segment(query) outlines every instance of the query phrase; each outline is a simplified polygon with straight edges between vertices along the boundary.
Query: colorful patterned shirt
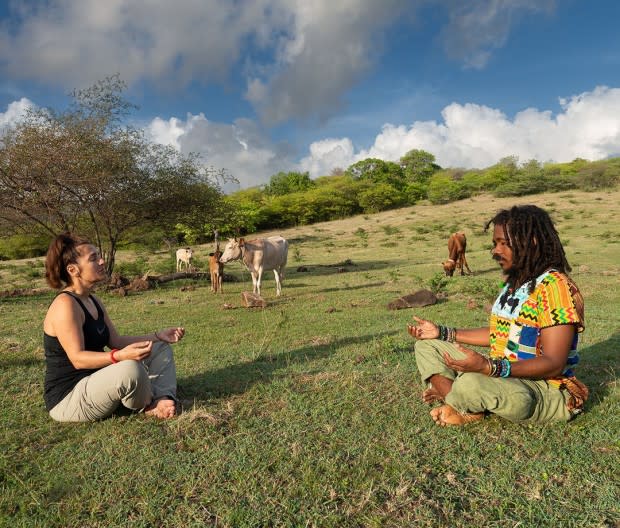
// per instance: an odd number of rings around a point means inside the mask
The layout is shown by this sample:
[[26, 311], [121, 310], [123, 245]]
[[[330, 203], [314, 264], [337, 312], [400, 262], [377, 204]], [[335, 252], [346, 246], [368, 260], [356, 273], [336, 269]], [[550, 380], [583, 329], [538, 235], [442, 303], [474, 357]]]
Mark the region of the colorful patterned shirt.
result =
[[493, 305], [490, 321], [490, 356], [496, 358], [507, 358], [511, 361], [530, 359], [544, 354], [540, 338], [542, 328], [566, 324], [574, 324], [577, 328], [568, 357], [566, 367], [561, 376], [549, 380], [551, 384], [560, 387], [567, 378], [574, 376], [573, 369], [580, 360], [577, 352], [578, 332], [583, 331], [584, 321], [581, 297], [576, 287], [567, 276], [554, 270], [550, 270], [537, 277], [535, 290], [529, 294], [529, 282], [512, 293], [506, 285]]

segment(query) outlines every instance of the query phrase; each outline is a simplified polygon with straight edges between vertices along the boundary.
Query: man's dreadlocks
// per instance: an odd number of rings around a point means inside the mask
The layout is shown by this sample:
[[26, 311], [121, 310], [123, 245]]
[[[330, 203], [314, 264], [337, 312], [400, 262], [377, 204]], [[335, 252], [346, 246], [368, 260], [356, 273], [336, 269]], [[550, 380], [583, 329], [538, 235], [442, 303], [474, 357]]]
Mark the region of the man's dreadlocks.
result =
[[561, 241], [551, 219], [546, 211], [534, 205], [522, 205], [499, 211], [492, 219], [487, 222], [485, 229], [489, 229], [490, 224], [502, 226], [505, 239], [508, 243], [513, 253], [512, 269], [508, 273], [508, 281], [513, 288], [518, 288], [528, 281], [530, 294], [535, 288], [535, 281], [537, 277], [547, 270], [551, 268], [566, 274], [572, 270], [567, 261]]

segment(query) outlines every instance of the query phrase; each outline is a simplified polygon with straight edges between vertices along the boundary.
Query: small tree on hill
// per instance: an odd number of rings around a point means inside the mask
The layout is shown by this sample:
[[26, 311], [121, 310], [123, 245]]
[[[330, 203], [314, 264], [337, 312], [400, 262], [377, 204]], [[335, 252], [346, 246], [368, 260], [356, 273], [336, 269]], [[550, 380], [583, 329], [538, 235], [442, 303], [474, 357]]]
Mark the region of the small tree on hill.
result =
[[173, 149], [149, 142], [140, 131], [122, 125], [122, 120], [133, 106], [121, 97], [124, 85], [117, 75], [106, 79], [85, 90], [72, 93], [73, 103], [67, 111], [60, 113], [48, 110], [32, 110], [24, 121], [14, 126], [0, 140], [0, 215], [5, 229], [18, 223], [28, 229], [44, 230], [53, 236], [62, 231], [75, 230], [87, 235], [99, 246], [107, 262], [108, 272], [112, 272], [119, 240], [130, 228], [154, 226], [170, 226], [179, 221], [200, 217], [203, 222], [218, 209], [221, 195], [216, 178], [219, 172], [201, 167], [195, 155], [184, 156]]
[[411, 183], [419, 183], [424, 184], [428, 183], [433, 174], [442, 169], [435, 162], [435, 156], [432, 154], [423, 150], [414, 149], [409, 151], [401, 157], [399, 163], [404, 173], [405, 178]]
[[307, 190], [314, 187], [314, 183], [311, 179], [308, 172], [301, 173], [299, 172], [280, 172], [270, 177], [270, 183], [265, 186], [265, 193], [269, 195], [279, 196]]

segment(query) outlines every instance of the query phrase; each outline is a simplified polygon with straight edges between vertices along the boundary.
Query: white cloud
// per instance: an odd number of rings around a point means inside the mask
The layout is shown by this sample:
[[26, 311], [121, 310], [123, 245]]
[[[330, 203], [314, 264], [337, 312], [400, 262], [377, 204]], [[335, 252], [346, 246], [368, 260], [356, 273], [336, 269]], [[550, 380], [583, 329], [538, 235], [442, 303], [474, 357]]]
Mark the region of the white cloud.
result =
[[[485, 168], [508, 156], [515, 155], [522, 161], [530, 160], [566, 162], [578, 157], [593, 160], [620, 155], [620, 89], [601, 86], [591, 91], [560, 100], [562, 112], [555, 116], [551, 112], [529, 108], [520, 112], [510, 119], [499, 110], [480, 105], [452, 103], [442, 111], [443, 122], [419, 121], [409, 125], [385, 124], [370, 148], [356, 152], [347, 148], [351, 143], [347, 138], [318, 141], [309, 146], [310, 154], [301, 160], [300, 166], [314, 177], [327, 174], [336, 166], [345, 167], [357, 161], [370, 157], [395, 161], [411, 149], [421, 149], [433, 153], [441, 167]], [[334, 151], [342, 146], [335, 161]]]
[[161, 0], [55, 0], [36, 2], [31, 0], [21, 3], [13, 2], [10, 7], [21, 10], [11, 24], [0, 25], [0, 62], [6, 62], [5, 71], [14, 78], [29, 79], [55, 83], [66, 88], [89, 85], [104, 75], [119, 72], [122, 78], [129, 83], [144, 79], [181, 87], [191, 80], [207, 82], [224, 78], [239, 58], [244, 40], [253, 36], [264, 41], [267, 29], [279, 26], [279, 10], [268, 10], [269, 0], [230, 2], [222, 0], [199, 0], [180, 2]]
[[35, 105], [27, 98], [22, 98], [18, 101], [15, 101], [9, 104], [5, 113], [0, 112], [0, 133], [7, 128], [12, 126], [19, 122], [24, 117], [29, 109], [34, 109]]
[[291, 25], [277, 47], [275, 63], [257, 91], [257, 78], [249, 78], [246, 98], [256, 105], [259, 114], [266, 123], [273, 124], [285, 121], [292, 117], [303, 119], [325, 119], [343, 106], [343, 96], [369, 70], [380, 53], [381, 45], [381, 33], [408, 10], [412, 12], [418, 2], [411, 3], [404, 0], [385, 0], [378, 2], [371, 0], [315, 0], [311, 2], [304, 0], [287, 0], [284, 4], [292, 7]]
[[295, 166], [290, 147], [285, 144], [276, 144], [267, 139], [267, 134], [255, 122], [245, 119], [240, 119], [231, 124], [217, 123], [208, 120], [203, 114], [195, 115], [188, 114], [185, 122], [174, 117], [166, 121], [159, 118], [153, 120], [146, 129], [153, 140], [161, 143], [171, 145], [186, 154], [192, 152], [200, 154], [205, 165], [219, 169], [223, 168], [238, 180], [240, 186], [224, 185], [224, 190], [231, 191], [237, 188], [245, 188], [267, 183], [272, 175], [280, 171], [294, 170]]
[[173, 146], [177, 150], [181, 149], [179, 138], [186, 133], [186, 127], [191, 130], [191, 118], [188, 118], [188, 123], [184, 124], [174, 117], [166, 121], [158, 117], [157, 117], [147, 126], [147, 130], [151, 138], [156, 142], [165, 145]]
[[266, 124], [282, 123], [292, 119], [321, 120], [332, 116], [344, 105], [347, 92], [366, 75], [381, 57], [382, 41], [394, 24], [412, 22], [419, 6], [433, 4], [447, 7], [448, 24], [442, 34], [449, 54], [473, 67], [483, 67], [494, 49], [503, 45], [515, 19], [525, 13], [551, 9], [554, 0], [473, 0], [466, 2], [446, 2], [442, 0], [242, 0], [187, 0], [179, 3], [166, 0], [23, 0], [9, 3], [11, 17], [0, 21], [0, 73], [3, 77], [57, 85], [65, 89], [85, 87], [108, 75], [117, 73], [130, 85], [140, 82], [174, 91], [182, 89], [189, 84], [224, 83], [228, 88], [239, 80], [229, 75], [243, 66], [244, 86], [235, 85], [234, 90], [246, 90], [244, 95]]
[[493, 51], [502, 47], [505, 43], [514, 24], [528, 12], [553, 12], [557, 0], [469, 0], [465, 2], [456, 2], [449, 11], [449, 23], [442, 31], [441, 37], [447, 54], [457, 60], [462, 61], [465, 67], [477, 69], [484, 68], [491, 56]]
[[335, 168], [345, 169], [350, 165], [355, 156], [353, 144], [350, 139], [346, 138], [340, 139], [325, 139], [312, 143], [309, 148], [310, 152], [309, 156], [305, 157], [300, 161], [299, 166], [300, 171], [304, 172], [308, 172], [313, 176], [329, 175]]
[[[601, 86], [591, 91], [560, 99], [561, 111], [556, 116], [550, 111], [528, 108], [518, 113], [511, 119], [499, 110], [482, 105], [453, 103], [443, 108], [441, 121], [418, 121], [411, 124], [385, 124], [369, 148], [356, 150], [348, 137], [321, 139], [308, 146], [308, 154], [296, 162], [290, 144], [271, 142], [267, 132], [255, 122], [247, 119], [239, 119], [231, 123], [218, 123], [208, 120], [204, 114], [188, 114], [184, 120], [174, 117], [167, 119], [155, 118], [145, 128], [152, 140], [173, 146], [184, 153], [194, 152], [202, 155], [205, 165], [225, 169], [238, 180], [241, 189], [267, 183], [272, 175], [282, 171], [308, 171], [312, 177], [328, 175], [336, 168], [346, 168], [353, 163], [369, 157], [395, 161], [411, 149], [422, 149], [434, 154], [439, 164], [445, 167], [485, 168], [508, 156], [516, 156], [522, 161], [530, 160], [566, 162], [578, 157], [593, 160], [620, 155], [620, 89]], [[0, 128], [15, 122], [33, 103], [24, 98], [8, 105], [6, 112], [0, 114]], [[239, 187], [228, 185], [224, 190], [231, 191]]]

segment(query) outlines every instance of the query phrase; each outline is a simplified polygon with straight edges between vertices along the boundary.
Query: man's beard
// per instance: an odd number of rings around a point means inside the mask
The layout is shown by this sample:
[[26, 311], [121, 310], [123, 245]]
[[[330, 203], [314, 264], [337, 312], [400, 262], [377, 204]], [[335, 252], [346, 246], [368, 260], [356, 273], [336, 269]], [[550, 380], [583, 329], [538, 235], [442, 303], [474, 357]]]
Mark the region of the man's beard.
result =
[[[514, 280], [517, 278], [518, 272], [514, 265], [512, 265], [507, 269], [501, 268], [505, 278], [505, 283], [514, 283]], [[499, 255], [495, 255], [492, 258], [500, 264], [503, 260]]]

